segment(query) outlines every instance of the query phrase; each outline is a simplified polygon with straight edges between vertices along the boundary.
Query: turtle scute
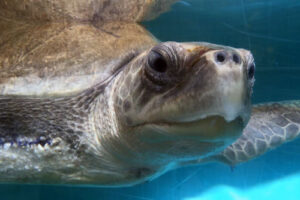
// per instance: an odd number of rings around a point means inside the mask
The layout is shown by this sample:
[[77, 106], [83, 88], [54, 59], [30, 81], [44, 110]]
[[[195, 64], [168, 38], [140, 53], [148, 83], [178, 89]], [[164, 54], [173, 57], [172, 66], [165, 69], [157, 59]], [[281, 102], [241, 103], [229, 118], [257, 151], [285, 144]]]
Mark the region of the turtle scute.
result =
[[[133, 52], [138, 52], [155, 44], [156, 40], [143, 28], [139, 25], [133, 22], [109, 21], [97, 20], [92, 23], [88, 22], [70, 21], [45, 21], [21, 19], [16, 18], [10, 19], [0, 17], [0, 94], [45, 95], [57, 95], [75, 92], [85, 89], [101, 81], [110, 76], [114, 69], [127, 55]], [[12, 2], [0, 1], [0, 10], [6, 7], [8, 12]], [[38, 3], [31, 5], [34, 7]], [[20, 5], [16, 3], [16, 8]], [[40, 12], [44, 12], [41, 8]]]
[[13, 19], [32, 19], [37, 20], [60, 21], [90, 21], [94, 20], [109, 21], [120, 21], [137, 22], [152, 19], [168, 9], [172, 3], [177, 0], [70, 0], [33, 0], [0, 0], [0, 16], [3, 17]]
[[131, 52], [138, 52], [155, 44], [156, 40], [146, 30], [136, 23], [137, 22], [153, 18], [170, 7], [173, 0], [57, 0], [50, 1], [46, 0], [0, 0], [0, 94], [5, 95], [63, 95], [80, 91], [102, 81], [111, 75], [118, 63], [122, 62]]

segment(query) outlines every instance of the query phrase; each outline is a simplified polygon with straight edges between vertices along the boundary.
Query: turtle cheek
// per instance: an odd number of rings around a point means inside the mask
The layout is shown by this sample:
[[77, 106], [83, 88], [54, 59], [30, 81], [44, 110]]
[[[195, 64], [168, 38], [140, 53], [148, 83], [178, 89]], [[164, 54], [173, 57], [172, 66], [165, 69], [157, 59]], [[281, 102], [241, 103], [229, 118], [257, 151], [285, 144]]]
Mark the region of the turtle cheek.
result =
[[143, 81], [143, 73], [142, 69], [133, 71], [135, 68], [122, 73], [124, 74], [115, 82], [113, 86], [112, 99], [113, 104], [115, 113], [119, 124], [125, 129], [141, 124], [145, 123], [145, 119], [147, 115], [147, 107], [149, 103], [157, 94], [153, 90], [149, 90], [148, 86]]

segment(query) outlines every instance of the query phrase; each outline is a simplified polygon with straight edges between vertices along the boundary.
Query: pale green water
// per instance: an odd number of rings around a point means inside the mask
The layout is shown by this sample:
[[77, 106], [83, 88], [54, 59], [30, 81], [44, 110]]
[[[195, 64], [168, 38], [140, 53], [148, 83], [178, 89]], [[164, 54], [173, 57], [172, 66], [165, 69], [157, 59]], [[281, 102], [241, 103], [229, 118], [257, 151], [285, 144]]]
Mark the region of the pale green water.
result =
[[[253, 52], [256, 62], [257, 69], [253, 103], [272, 101], [300, 99], [300, 1], [294, 0], [186, 0], [175, 4], [170, 12], [164, 14], [155, 20], [144, 24], [153, 34], [163, 41], [204, 41], [249, 49]], [[0, 185], [0, 199], [21, 199], [25, 200], [48, 199], [129, 199], [138, 200], [159, 199], [163, 200], [174, 199], [178, 200], [191, 199], [291, 199], [300, 199], [300, 139], [279, 148], [259, 158], [236, 167], [233, 171], [228, 167], [218, 164], [211, 164], [195, 167], [189, 167], [170, 172], [151, 182], [128, 188], [107, 188], [91, 187], [7, 185]]]

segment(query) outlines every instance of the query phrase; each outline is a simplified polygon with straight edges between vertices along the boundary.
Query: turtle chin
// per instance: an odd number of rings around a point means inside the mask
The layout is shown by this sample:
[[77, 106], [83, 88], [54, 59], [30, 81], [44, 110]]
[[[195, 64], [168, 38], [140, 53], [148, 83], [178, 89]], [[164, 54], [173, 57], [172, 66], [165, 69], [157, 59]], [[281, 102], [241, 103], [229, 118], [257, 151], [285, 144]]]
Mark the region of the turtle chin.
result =
[[222, 116], [214, 115], [193, 121], [171, 122], [164, 121], [146, 124], [139, 128], [139, 137], [140, 141], [153, 147], [156, 146], [155, 151], [162, 151], [170, 156], [174, 159], [181, 159], [179, 160], [201, 158], [214, 154], [223, 150], [240, 136], [246, 123], [241, 115], [230, 121], [228, 121]]
[[[157, 136], [161, 135], [166, 136], [170, 138], [170, 140], [179, 139], [192, 139], [196, 141], [216, 142], [223, 141], [227, 141], [230, 143], [234, 140], [239, 137], [247, 123], [249, 119], [245, 119], [244, 116], [238, 116], [230, 121], [226, 120], [223, 116], [217, 115], [212, 115], [206, 117], [191, 121], [165, 121], [149, 123], [145, 124], [144, 126], [152, 130], [151, 137], [149, 138], [155, 139], [153, 132], [158, 133]], [[151, 141], [154, 142], [154, 140]]]
[[154, 129], [162, 133], [169, 134], [175, 137], [192, 138], [196, 140], [207, 141], [223, 141], [229, 139], [229, 140], [237, 138], [240, 135], [245, 123], [242, 117], [238, 117], [232, 120], [228, 121], [223, 117], [215, 115], [216, 116], [211, 116], [199, 119], [194, 121], [172, 122], [164, 122], [152, 124], [153, 128]]

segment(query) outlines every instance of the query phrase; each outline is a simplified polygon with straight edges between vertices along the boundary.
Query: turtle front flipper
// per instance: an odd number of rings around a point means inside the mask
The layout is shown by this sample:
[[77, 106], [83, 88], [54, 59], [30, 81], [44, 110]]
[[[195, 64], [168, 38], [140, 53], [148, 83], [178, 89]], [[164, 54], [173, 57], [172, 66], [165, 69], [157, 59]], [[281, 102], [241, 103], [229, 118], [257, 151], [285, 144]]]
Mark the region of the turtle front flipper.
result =
[[237, 141], [228, 147], [218, 155], [208, 158], [208, 161], [219, 161], [233, 166], [239, 163], [244, 162], [259, 156], [271, 149], [275, 148], [286, 142], [296, 139], [300, 134], [300, 100], [296, 101], [290, 101], [275, 103], [260, 104], [253, 107], [251, 118], [242, 135]]

